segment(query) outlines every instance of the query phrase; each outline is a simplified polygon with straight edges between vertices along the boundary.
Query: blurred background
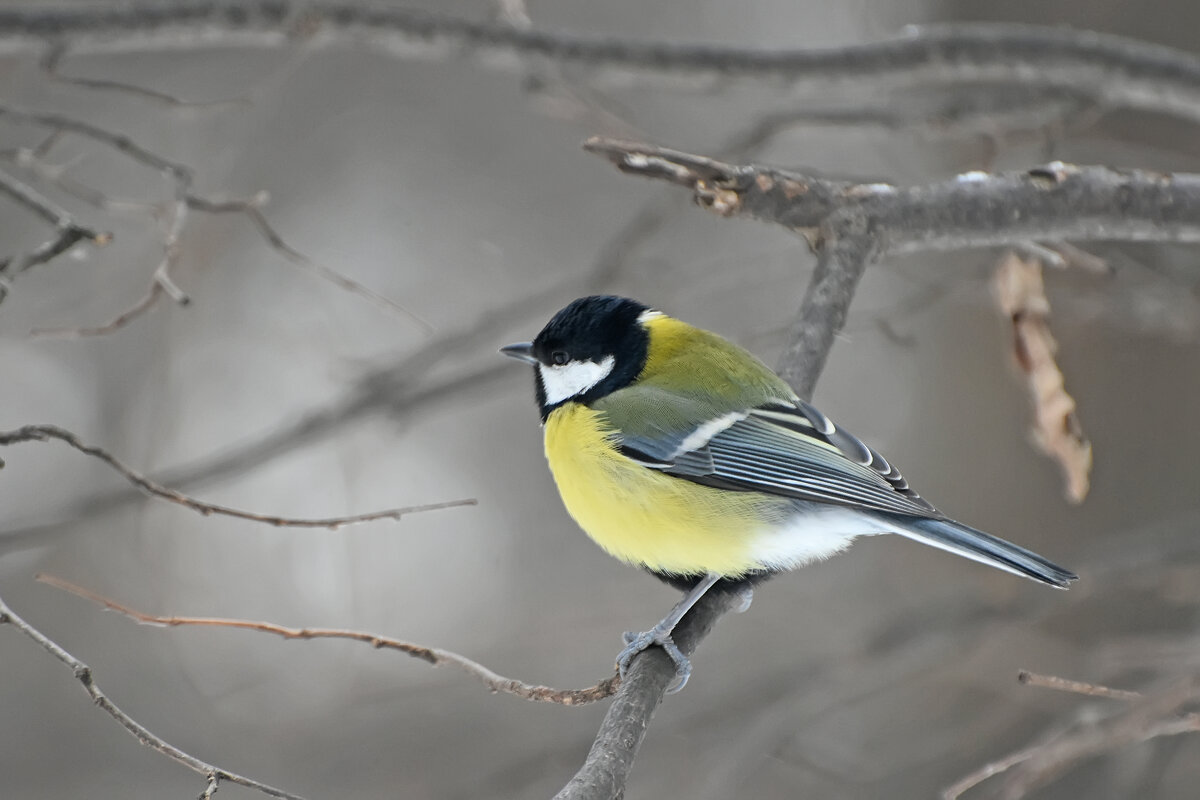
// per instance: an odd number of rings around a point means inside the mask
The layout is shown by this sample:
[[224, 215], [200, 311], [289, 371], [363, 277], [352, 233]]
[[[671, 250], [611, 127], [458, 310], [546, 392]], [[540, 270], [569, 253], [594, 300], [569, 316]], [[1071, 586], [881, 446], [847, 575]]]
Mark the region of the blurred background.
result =
[[[979, 168], [1023, 168], [1049, 160], [1200, 172], [1195, 127], [1146, 114], [1114, 113], [1056, 132], [969, 131], [922, 114], [900, 130], [872, 124], [790, 124], [745, 147], [764, 115], [803, 108], [938, 108], [938, 92], [795, 95], [768, 85], [698, 93], [638, 84], [600, 90], [574, 71], [495, 72], [469, 60], [399, 61], [354, 48], [213, 48], [66, 58], [63, 75], [132, 83], [189, 101], [183, 106], [54, 80], [27, 54], [0, 59], [0, 104], [86, 119], [195, 169], [196, 192], [221, 198], [270, 193], [264, 212], [291, 247], [404, 306], [406, 314], [341, 289], [283, 257], [242, 216], [190, 214], [173, 277], [193, 301], [185, 308], [165, 300], [109, 335], [81, 338], [30, 337], [31, 329], [99, 326], [127, 310], [146, 292], [162, 255], [162, 213], [173, 190], [160, 174], [79, 136], [63, 136], [44, 159], [127, 205], [99, 209], [4, 164], [113, 239], [19, 275], [0, 311], [0, 429], [53, 422], [201, 499], [275, 515], [325, 517], [469, 497], [479, 504], [333, 531], [270, 528], [134, 496], [110, 469], [57, 443], [4, 447], [0, 487], [0, 593], [14, 610], [88, 664], [111, 699], [162, 737], [201, 758], [312, 798], [551, 797], [580, 765], [606, 707], [562, 708], [492, 694], [460, 672], [347, 642], [291, 642], [248, 631], [145, 628], [32, 580], [45, 570], [152, 613], [223, 616], [365, 630], [457, 651], [526, 682], [581, 688], [609, 675], [622, 630], [647, 628], [678, 599], [674, 590], [603, 555], [565, 515], [544, 464], [530, 374], [494, 351], [531, 335], [570, 298], [597, 290], [630, 295], [734, 339], [774, 363], [815, 261], [799, 238], [779, 228], [704, 214], [681, 191], [623, 175], [579, 147], [589, 134], [622, 135], [695, 152], [790, 165], [837, 177], [913, 184]], [[817, 405], [901, 466], [913, 486], [952, 516], [1032, 548], [1081, 573], [1076, 589], [1057, 593], [895, 537], [866, 540], [840, 557], [763, 585], [749, 613], [724, 619], [696, 654], [689, 688], [660, 707], [628, 786], [628, 798], [930, 797], [965, 774], [1111, 703], [1018, 685], [1019, 668], [1137, 689], [1200, 661], [1199, 277], [1196, 248], [1089, 243], [1114, 268], [1108, 276], [1061, 270], [1046, 275], [1062, 369], [1096, 453], [1091, 495], [1078, 507], [1065, 502], [1059, 468], [1030, 446], [1028, 392], [1010, 364], [1011, 334], [987, 287], [999, 250], [891, 259], [868, 272], [814, 397]], [[588, 34], [782, 48], [825, 47], [884, 38], [911, 24], [981, 19], [1066, 24], [1200, 50], [1200, 8], [1189, 2], [780, 2], [529, 0], [534, 27]], [[204, 780], [136, 743], [90, 703], [67, 670], [11, 628], [0, 629], [0, 768], [6, 797], [194, 797]], [[1200, 741], [1193, 735], [1133, 745], [1085, 762], [1034, 794], [1040, 798], [1191, 798], [1200, 782]], [[49, 231], [24, 209], [6, 203], [0, 223], [4, 254], [37, 245]], [[0, 119], [0, 150], [37, 146], [47, 132]], [[425, 3], [430, 10], [484, 21], [496, 13], [485, 0]], [[259, 796], [224, 784], [221, 797]]]

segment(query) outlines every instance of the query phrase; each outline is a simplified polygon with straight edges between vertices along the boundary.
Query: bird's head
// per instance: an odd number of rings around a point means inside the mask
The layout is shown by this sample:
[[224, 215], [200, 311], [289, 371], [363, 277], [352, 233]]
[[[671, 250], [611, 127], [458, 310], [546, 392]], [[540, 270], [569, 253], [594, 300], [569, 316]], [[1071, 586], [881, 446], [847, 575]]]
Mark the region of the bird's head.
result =
[[588, 296], [576, 300], [557, 312], [531, 343], [518, 343], [503, 347], [499, 352], [533, 365], [535, 369], [537, 400], [544, 420], [552, 410], [569, 401], [588, 403], [630, 384], [636, 379], [646, 362], [649, 336], [644, 324], [647, 314], [657, 313], [637, 301], [615, 296]]

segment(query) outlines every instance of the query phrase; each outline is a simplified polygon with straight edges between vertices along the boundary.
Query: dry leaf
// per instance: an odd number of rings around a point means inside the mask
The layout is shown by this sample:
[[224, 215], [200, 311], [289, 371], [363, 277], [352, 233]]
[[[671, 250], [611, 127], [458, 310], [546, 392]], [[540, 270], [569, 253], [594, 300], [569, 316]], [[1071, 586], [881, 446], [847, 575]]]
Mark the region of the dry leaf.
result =
[[1082, 502], [1089, 490], [1089, 477], [1092, 464], [1092, 448], [1083, 431], [1076, 414], [1076, 402], [1065, 390], [1063, 376], [1055, 360], [1057, 345], [1049, 329], [1050, 306], [1045, 294], [1041, 263], [1036, 260], [1028, 260], [1009, 252], [997, 265], [993, 280], [993, 289], [999, 308], [1010, 318], [1013, 328], [1013, 352], [1018, 366], [1026, 377], [1034, 407], [1033, 441], [1045, 453], [1058, 461], [1064, 473], [1067, 498], [1076, 503]]

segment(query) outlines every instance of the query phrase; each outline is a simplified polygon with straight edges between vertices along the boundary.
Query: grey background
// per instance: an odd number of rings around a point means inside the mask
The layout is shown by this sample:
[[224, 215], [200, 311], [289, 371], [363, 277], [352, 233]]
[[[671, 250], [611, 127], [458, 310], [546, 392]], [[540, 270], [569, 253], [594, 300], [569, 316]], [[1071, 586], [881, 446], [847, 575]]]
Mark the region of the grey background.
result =
[[[1061, 594], [899, 539], [866, 540], [839, 558], [769, 582], [746, 615], [725, 619], [697, 654], [691, 685], [660, 708], [638, 760], [627, 797], [930, 797], [955, 779], [1092, 707], [1084, 699], [1018, 686], [1018, 668], [1136, 687], [1175, 666], [1158, 653], [1177, 644], [1194, 659], [1200, 592], [1197, 473], [1200, 322], [1194, 248], [1097, 245], [1118, 269], [1110, 279], [1071, 273], [1047, 275], [1061, 362], [1096, 452], [1092, 494], [1081, 508], [1064, 503], [1057, 468], [1029, 446], [1026, 391], [1008, 365], [1009, 334], [986, 289], [996, 251], [891, 260], [869, 271], [814, 401], [901, 466], [915, 487], [953, 516], [1035, 549], [1082, 573], [1077, 589]], [[328, 516], [470, 496], [480, 505], [341, 530], [288, 530], [200, 515], [157, 500], [78, 514], [78, 501], [123, 486], [106, 468], [57, 444], [6, 447], [0, 481], [0, 591], [16, 611], [90, 665], [111, 699], [166, 739], [204, 759], [310, 797], [546, 797], [580, 764], [605, 707], [556, 708], [493, 695], [459, 672], [345, 642], [285, 642], [258, 633], [140, 627], [31, 580], [44, 569], [146, 610], [370, 630], [463, 653], [505, 674], [555, 686], [585, 686], [607, 675], [623, 630], [650, 625], [676, 600], [672, 590], [600, 553], [563, 512], [544, 464], [528, 373], [514, 365], [411, 415], [381, 415], [343, 425], [256, 468], [193, 488], [205, 500], [288, 516]], [[28, 57], [2, 61], [0, 95], [14, 106], [62, 111], [132, 135], [143, 145], [195, 166], [203, 193], [272, 195], [266, 214], [297, 249], [405, 304], [444, 336], [515, 300], [580, 277], [647, 203], [667, 204], [669, 220], [605, 286], [732, 337], [772, 362], [814, 262], [800, 241], [780, 229], [705, 215], [670, 190], [619, 174], [578, 147], [588, 134], [631, 132], [594, 113], [551, 114], [519, 77], [466, 62], [403, 62], [350, 50], [304, 53], [234, 50], [70, 58], [66, 73], [134, 82], [200, 101], [252, 93], [252, 104], [184, 110], [50, 82]], [[411, 321], [342, 292], [283, 261], [238, 217], [193, 217], [175, 277], [194, 299], [187, 309], [165, 304], [112, 336], [82, 341], [29, 340], [30, 328], [103, 323], [140, 297], [159, 258], [156, 223], [144, 214], [106, 214], [54, 195], [117, 239], [108, 248], [22, 275], [0, 311], [0, 428], [52, 421], [151, 473], [221, 453], [338, 402], [364, 373], [422, 347], [429, 336]], [[883, 37], [910, 23], [995, 19], [1068, 24], [1200, 48], [1193, 3], [583, 2], [532, 2], [536, 25], [588, 33], [782, 47], [829, 46]], [[68, 671], [11, 629], [0, 629], [0, 794], [4, 797], [194, 797], [204, 781], [137, 744], [90, 704]], [[756, 158], [905, 184], [981, 167], [986, 142], [867, 128], [801, 127], [777, 137]], [[605, 102], [641, 139], [711, 153], [758, 115], [798, 101], [774, 89], [695, 94], [633, 86], [609, 92]], [[1038, 798], [1191, 797], [1200, 778], [1198, 741], [1179, 739], [1132, 747], [1071, 772]], [[1200, 171], [1194, 128], [1171, 120], [1116, 114], [1053, 143], [1053, 156], [1084, 163]], [[75, 176], [120, 198], [166, 199], [162, 178], [90, 143], [70, 138], [52, 152]], [[562, 294], [474, 347], [449, 352], [426, 382], [492, 367], [497, 346], [531, 336], [575, 291]], [[0, 224], [4, 252], [35, 243], [46, 233], [23, 210], [6, 205]], [[1002, 145], [995, 166], [1025, 168], [1052, 153], [1036, 136]], [[427, 7], [481, 18], [487, 4], [463, 1]], [[4, 147], [35, 144], [35, 131], [3, 126]], [[221, 797], [252, 796], [225, 785]]]

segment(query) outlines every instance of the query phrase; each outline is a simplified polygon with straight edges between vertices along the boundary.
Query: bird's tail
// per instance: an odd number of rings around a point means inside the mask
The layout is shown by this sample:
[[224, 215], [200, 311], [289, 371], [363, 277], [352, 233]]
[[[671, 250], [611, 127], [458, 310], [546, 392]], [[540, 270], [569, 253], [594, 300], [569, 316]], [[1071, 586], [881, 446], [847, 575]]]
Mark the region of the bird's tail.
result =
[[883, 514], [885, 518], [896, 526], [898, 533], [912, 539], [1009, 572], [1065, 590], [1078, 576], [1031, 551], [986, 533], [947, 519], [915, 518], [897, 514]]

